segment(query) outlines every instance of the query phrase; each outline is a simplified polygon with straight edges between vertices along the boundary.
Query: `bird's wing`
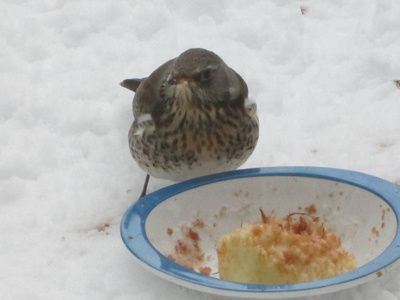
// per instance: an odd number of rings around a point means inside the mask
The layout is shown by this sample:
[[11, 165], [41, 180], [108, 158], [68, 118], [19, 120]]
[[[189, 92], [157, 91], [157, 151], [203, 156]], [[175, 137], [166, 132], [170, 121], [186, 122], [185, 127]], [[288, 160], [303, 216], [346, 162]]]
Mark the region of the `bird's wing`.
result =
[[140, 78], [142, 79], [135, 78], [133, 79], [127, 79], [123, 80], [120, 84], [121, 86], [126, 88], [134, 92], [136, 92], [136, 91], [139, 86], [146, 78]]
[[161, 90], [161, 86], [166, 79], [172, 68], [174, 60], [170, 60], [161, 66], [156, 70], [147, 78], [141, 82], [137, 88], [136, 93], [134, 99], [133, 108], [135, 117], [142, 114], [152, 114], [156, 106], [161, 102], [163, 102], [160, 94]]

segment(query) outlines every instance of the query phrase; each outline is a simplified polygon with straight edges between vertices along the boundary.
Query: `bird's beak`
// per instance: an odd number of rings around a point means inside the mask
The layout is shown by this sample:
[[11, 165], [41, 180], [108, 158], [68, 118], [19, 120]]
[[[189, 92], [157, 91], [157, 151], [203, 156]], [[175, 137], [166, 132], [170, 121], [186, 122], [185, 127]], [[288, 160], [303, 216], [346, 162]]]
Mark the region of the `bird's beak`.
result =
[[195, 81], [194, 80], [190, 78], [181, 78], [177, 80], [176, 84], [179, 85], [183, 85], [181, 84], [187, 85], [191, 82]]

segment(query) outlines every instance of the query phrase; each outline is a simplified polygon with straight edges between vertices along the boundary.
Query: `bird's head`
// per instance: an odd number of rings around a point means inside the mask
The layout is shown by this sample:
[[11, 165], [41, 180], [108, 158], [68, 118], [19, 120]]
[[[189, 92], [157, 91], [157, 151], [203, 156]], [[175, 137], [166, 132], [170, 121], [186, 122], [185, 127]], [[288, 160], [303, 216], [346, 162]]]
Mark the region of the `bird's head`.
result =
[[190, 105], [202, 102], [218, 102], [229, 101], [237, 98], [241, 93], [243, 97], [247, 97], [247, 86], [237, 73], [227, 66], [221, 58], [213, 52], [203, 49], [195, 48], [197, 49], [189, 49], [176, 58], [170, 72], [167, 77], [165, 83], [165, 88], [166, 94], [181, 102], [180, 105]]

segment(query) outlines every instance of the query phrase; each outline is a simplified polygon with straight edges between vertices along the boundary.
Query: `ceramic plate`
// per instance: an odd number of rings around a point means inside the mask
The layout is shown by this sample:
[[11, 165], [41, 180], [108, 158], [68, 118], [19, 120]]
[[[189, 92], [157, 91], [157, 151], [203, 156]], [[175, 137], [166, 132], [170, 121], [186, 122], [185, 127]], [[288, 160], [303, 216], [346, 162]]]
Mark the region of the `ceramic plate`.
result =
[[[129, 208], [122, 220], [121, 227], [122, 239], [137, 261], [161, 277], [183, 286], [200, 291], [233, 297], [270, 298], [309, 296], [336, 291], [363, 283], [371, 279], [383, 276], [392, 268], [399, 264], [400, 250], [399, 218], [400, 210], [400, 187], [377, 177], [352, 171], [327, 168], [305, 167], [275, 167], [239, 170], [198, 178], [172, 185], [145, 196]], [[216, 248], [217, 240], [223, 235], [240, 227], [243, 223], [260, 221], [259, 207], [268, 214], [273, 212], [278, 218], [289, 213], [305, 211], [311, 207], [315, 208], [315, 213], [326, 227], [332, 228], [341, 239], [344, 248], [356, 256], [358, 268], [348, 273], [322, 280], [296, 284], [274, 285], [246, 284], [218, 279]], [[188, 263], [191, 269], [185, 268], [167, 257], [175, 257], [188, 246], [195, 256], [200, 258]], [[195, 245], [184, 244], [191, 238]]]

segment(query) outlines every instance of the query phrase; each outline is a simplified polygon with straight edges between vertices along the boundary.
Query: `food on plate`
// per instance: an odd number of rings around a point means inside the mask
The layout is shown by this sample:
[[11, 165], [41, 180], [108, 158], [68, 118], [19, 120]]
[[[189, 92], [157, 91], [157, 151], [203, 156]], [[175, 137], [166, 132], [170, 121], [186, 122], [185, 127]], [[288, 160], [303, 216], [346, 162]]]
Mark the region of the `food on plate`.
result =
[[221, 279], [239, 282], [265, 284], [283, 284], [304, 282], [322, 279], [342, 274], [356, 268], [356, 260], [354, 255], [344, 250], [340, 239], [331, 229], [325, 228], [319, 224], [319, 219], [306, 213], [292, 213], [283, 218], [278, 218], [273, 215], [267, 217], [260, 208], [262, 219], [262, 223], [248, 223], [220, 238], [217, 245], [218, 267], [219, 274]]

